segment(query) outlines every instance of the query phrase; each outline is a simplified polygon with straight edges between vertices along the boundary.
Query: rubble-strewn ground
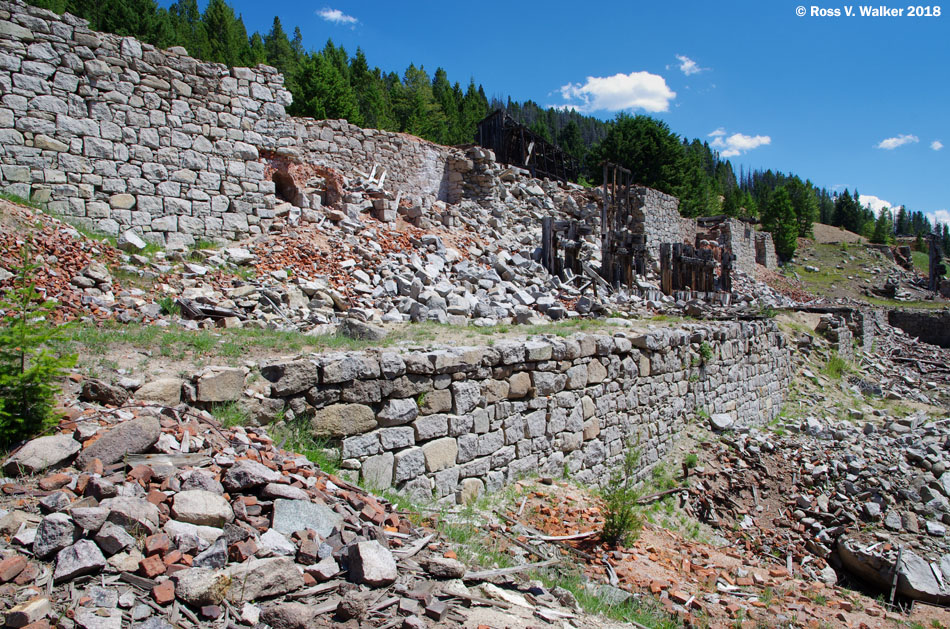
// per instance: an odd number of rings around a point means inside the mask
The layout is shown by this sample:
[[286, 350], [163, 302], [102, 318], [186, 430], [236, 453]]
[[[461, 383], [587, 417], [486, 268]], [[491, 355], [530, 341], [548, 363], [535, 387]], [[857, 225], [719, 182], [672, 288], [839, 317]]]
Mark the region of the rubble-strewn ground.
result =
[[[62, 469], [8, 469], [0, 493], [0, 602], [8, 626], [86, 628], [194, 626], [247, 627], [371, 626], [578, 627], [651, 626], [950, 626], [950, 613], [912, 598], [950, 603], [948, 530], [950, 523], [950, 391], [948, 350], [922, 345], [895, 328], [881, 330], [873, 352], [842, 362], [815, 330], [819, 315], [785, 312], [777, 318], [797, 349], [798, 374], [780, 420], [756, 430], [714, 432], [704, 417], [643, 487], [645, 527], [639, 539], [623, 548], [604, 547], [594, 534], [603, 520], [598, 494], [564, 479], [528, 479], [466, 507], [433, 509], [395, 495], [375, 496], [334, 476], [334, 454], [290, 421], [256, 429], [241, 406], [125, 407], [125, 398], [149, 380], [178, 378], [208, 364], [242, 366], [246, 359], [343, 348], [490, 343], [500, 337], [676, 324], [687, 317], [751, 317], [795, 302], [940, 306], [913, 287], [920, 278], [837, 230], [820, 230], [785, 272], [759, 270], [758, 281], [738, 274], [736, 288], [744, 297], [725, 309], [659, 297], [654, 278], [641, 279], [637, 295], [619, 293], [596, 300], [546, 274], [531, 258], [541, 211], [577, 217], [589, 212], [589, 193], [527, 184], [508, 180], [508, 214], [471, 206], [446, 211], [439, 220], [422, 223], [401, 212], [395, 221], [283, 217], [268, 234], [240, 243], [199, 243], [193, 250], [172, 253], [89, 234], [45, 214], [0, 200], [0, 268], [13, 269], [21, 247], [30, 235], [39, 288], [59, 303], [58, 318], [73, 321], [57, 349], [80, 353], [78, 368], [64, 390], [65, 420], [32, 456], [77, 461]], [[892, 608], [887, 585], [900, 552], [905, 570]], [[895, 279], [897, 301], [868, 293]], [[366, 182], [345, 180], [351, 191], [366, 188]], [[592, 309], [614, 318], [584, 319]]]

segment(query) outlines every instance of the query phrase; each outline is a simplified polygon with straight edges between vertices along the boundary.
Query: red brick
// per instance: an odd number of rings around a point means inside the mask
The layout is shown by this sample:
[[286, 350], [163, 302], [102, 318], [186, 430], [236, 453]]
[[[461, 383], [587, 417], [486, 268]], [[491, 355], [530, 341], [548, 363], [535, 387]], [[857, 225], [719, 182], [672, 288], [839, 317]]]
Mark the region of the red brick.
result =
[[167, 500], [167, 496], [163, 492], [156, 490], [152, 490], [147, 493], [146, 499], [152, 504], [157, 506], [163, 503]]
[[26, 568], [28, 563], [26, 558], [20, 555], [15, 555], [0, 562], [0, 582], [6, 583], [14, 579]]
[[43, 478], [39, 482], [40, 489], [47, 491], [52, 491], [64, 487], [70, 483], [72, 479], [70, 475], [65, 473], [58, 473]]
[[153, 587], [152, 592], [152, 596], [156, 603], [160, 605], [165, 605], [171, 602], [175, 599], [175, 587], [173, 582], [169, 579]]
[[155, 554], [164, 555], [170, 550], [171, 542], [167, 535], [163, 533], [158, 533], [150, 536], [145, 539], [145, 555], [153, 555]]
[[88, 462], [85, 467], [83, 471], [87, 472], [91, 474], [95, 474], [102, 475], [103, 471], [103, 464], [101, 460], [96, 458]]
[[143, 465], [139, 465], [132, 468], [127, 475], [127, 479], [130, 481], [136, 481], [144, 487], [149, 483], [153, 475], [153, 471], [149, 466]]
[[239, 541], [233, 544], [229, 548], [229, 557], [231, 561], [242, 562], [253, 556], [257, 552], [258, 548], [253, 539], [247, 539], [249, 540]]
[[26, 567], [14, 580], [15, 585], [24, 585], [33, 584], [40, 575], [40, 569], [37, 564], [31, 562]]
[[166, 566], [158, 555], [151, 555], [142, 560], [139, 565], [141, 573], [148, 578], [153, 578], [162, 574], [166, 571]]

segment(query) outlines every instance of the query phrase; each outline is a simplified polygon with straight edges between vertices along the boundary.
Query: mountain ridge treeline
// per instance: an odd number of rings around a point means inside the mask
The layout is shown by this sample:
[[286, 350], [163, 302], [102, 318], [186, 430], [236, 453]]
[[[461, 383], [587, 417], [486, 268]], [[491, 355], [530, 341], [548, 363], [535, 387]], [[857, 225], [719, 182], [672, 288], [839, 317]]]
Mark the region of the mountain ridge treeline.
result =
[[[289, 36], [278, 16], [267, 33], [248, 33], [242, 19], [225, 0], [210, 0], [203, 13], [195, 0], [179, 0], [165, 9], [152, 0], [29, 0], [33, 4], [61, 13], [66, 11], [88, 20], [92, 29], [136, 38], [161, 48], [183, 45], [192, 57], [233, 66], [273, 65], [280, 71], [293, 98], [289, 114], [317, 118], [345, 119], [359, 126], [408, 133], [437, 143], [451, 145], [473, 143], [477, 123], [495, 108], [505, 109], [514, 119], [578, 159], [583, 166], [580, 183], [600, 183], [602, 161], [618, 162], [632, 171], [635, 182], [678, 196], [682, 216], [725, 215], [758, 219], [773, 235], [780, 258], [788, 259], [794, 253], [798, 237], [810, 237], [814, 221], [842, 227], [878, 242], [893, 242], [896, 235], [922, 236], [935, 228], [923, 213], [905, 210], [875, 212], [860, 205], [858, 191], [835, 194], [793, 174], [759, 169], [739, 172], [706, 141], [683, 138], [672, 132], [665, 122], [648, 116], [622, 114], [606, 122], [570, 109], [544, 108], [530, 100], [523, 102], [486, 97], [484, 88], [471, 77], [466, 86], [450, 80], [444, 69], [438, 67], [431, 77], [424, 67], [412, 64], [401, 74], [371, 66], [360, 47], [353, 56], [329, 39], [322, 50], [305, 50], [299, 26]], [[944, 224], [942, 246], [950, 255], [950, 233]]]

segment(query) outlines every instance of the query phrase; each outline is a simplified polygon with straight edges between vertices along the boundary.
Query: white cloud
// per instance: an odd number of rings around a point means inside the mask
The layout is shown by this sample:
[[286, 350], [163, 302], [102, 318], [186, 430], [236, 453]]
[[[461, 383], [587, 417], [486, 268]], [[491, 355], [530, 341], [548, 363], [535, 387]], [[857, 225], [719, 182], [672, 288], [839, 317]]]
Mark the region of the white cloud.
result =
[[340, 25], [354, 25], [358, 23], [358, 19], [352, 16], [345, 14], [340, 9], [333, 9], [328, 7], [325, 7], [317, 12], [317, 14], [326, 21]]
[[865, 207], [869, 206], [875, 215], [879, 215], [882, 209], [889, 208], [893, 208], [894, 206], [891, 202], [872, 195], [859, 194], [859, 202], [861, 206]]
[[594, 111], [615, 111], [641, 109], [650, 112], [668, 111], [670, 102], [677, 95], [667, 85], [663, 77], [644, 71], [627, 74], [620, 73], [609, 77], [595, 77], [589, 76], [584, 84], [567, 84], [560, 88], [562, 97], [567, 100], [580, 101], [572, 105], [579, 111], [586, 113]]
[[930, 220], [932, 224], [937, 225], [938, 223], [942, 223], [950, 225], [950, 212], [946, 209], [941, 209], [927, 214], [927, 216]]
[[715, 139], [709, 145], [718, 150], [721, 157], [726, 158], [740, 155], [760, 146], [768, 145], [772, 142], [770, 136], [757, 135], [751, 136], [740, 133], [736, 133], [727, 136], [727, 132], [721, 127], [707, 135]]
[[684, 55], [676, 54], [676, 59], [680, 62], [679, 69], [687, 76], [699, 73], [707, 69], [699, 66], [697, 62]]
[[938, 140], [934, 140], [930, 145], [930, 148], [935, 151], [937, 151], [941, 150], [944, 146], [942, 142]]
[[900, 134], [897, 136], [884, 139], [876, 146], [876, 148], [888, 150], [892, 150], [903, 145], [910, 143], [915, 143], [919, 142], [919, 138], [917, 136], [909, 134]]

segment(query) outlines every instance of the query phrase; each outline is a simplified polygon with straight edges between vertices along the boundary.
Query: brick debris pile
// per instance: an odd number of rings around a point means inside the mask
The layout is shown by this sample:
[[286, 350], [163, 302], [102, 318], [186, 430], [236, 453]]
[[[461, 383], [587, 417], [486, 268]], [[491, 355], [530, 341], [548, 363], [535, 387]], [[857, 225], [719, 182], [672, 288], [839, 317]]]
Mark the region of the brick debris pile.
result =
[[[461, 622], [465, 606], [479, 604], [506, 607], [504, 600], [489, 601], [478, 587], [483, 578], [499, 574], [470, 572], [435, 535], [414, 526], [386, 502], [319, 469], [304, 457], [281, 450], [261, 429], [221, 429], [208, 415], [182, 407], [123, 407], [107, 410], [90, 404], [69, 409], [56, 434], [30, 441], [3, 463], [3, 510], [0, 525], [0, 605], [6, 626], [38, 629], [51, 626], [89, 629], [131, 627], [309, 627], [349, 621], [361, 626], [422, 628], [435, 621]], [[539, 609], [559, 608], [551, 595], [536, 596]]]

